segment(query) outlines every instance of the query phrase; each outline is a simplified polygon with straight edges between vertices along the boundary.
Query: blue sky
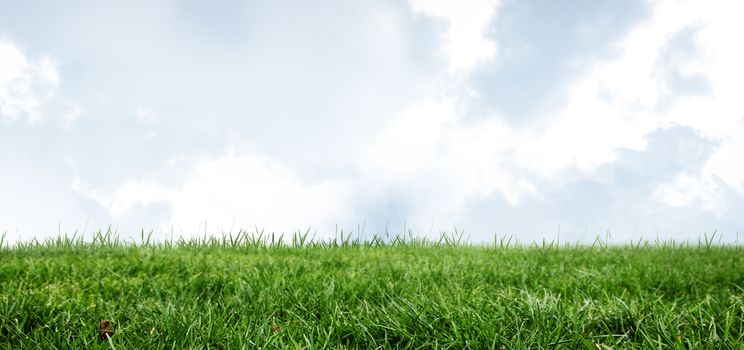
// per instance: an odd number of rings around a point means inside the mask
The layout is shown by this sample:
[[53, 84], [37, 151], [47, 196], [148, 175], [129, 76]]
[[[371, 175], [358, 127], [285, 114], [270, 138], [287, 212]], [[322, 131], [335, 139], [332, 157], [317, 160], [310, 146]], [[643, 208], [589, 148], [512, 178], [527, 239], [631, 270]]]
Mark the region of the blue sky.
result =
[[695, 239], [716, 229], [732, 242], [744, 228], [744, 70], [743, 25], [738, 17], [744, 5], [729, 1], [589, 1], [553, 2], [504, 0], [299, 1], [98, 1], [0, 1], [0, 228], [10, 241], [112, 225], [125, 237], [138, 236], [139, 229], [154, 230], [156, 237], [171, 234], [190, 236], [200, 231], [216, 232], [257, 227], [284, 233], [312, 227], [320, 238], [332, 236], [336, 228], [399, 232], [405, 225], [424, 237], [457, 227], [475, 242], [492, 239], [494, 233], [528, 241], [537, 239], [590, 240], [609, 231], [615, 241], [637, 238]]

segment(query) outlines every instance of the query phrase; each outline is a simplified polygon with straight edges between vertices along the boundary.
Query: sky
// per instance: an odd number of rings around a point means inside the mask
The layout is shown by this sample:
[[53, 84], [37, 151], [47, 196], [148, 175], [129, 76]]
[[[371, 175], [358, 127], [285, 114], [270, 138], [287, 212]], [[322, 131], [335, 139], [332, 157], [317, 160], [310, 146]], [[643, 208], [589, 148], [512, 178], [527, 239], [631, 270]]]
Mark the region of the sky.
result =
[[715, 231], [730, 242], [744, 232], [744, 91], [743, 1], [575, 0], [558, 2], [529, 0], [221, 1], [20, 1], [0, 0], [0, 229], [8, 242], [114, 227], [124, 239], [152, 230], [155, 238], [198, 236], [259, 229], [281, 233], [311, 230], [319, 240], [335, 236], [342, 230], [367, 237], [376, 233], [409, 231], [430, 239], [457, 230], [472, 242], [485, 242], [508, 235], [520, 240], [592, 241], [597, 235], [621, 242], [635, 239], [696, 240]]

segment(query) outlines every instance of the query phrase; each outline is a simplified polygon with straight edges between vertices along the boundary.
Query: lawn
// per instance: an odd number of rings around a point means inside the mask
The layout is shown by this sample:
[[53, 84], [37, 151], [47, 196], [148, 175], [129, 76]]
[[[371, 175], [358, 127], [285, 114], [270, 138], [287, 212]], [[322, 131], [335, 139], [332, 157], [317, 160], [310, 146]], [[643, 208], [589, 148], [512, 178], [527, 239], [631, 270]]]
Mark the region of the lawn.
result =
[[[0, 349], [45, 348], [132, 349], [217, 348], [307, 348], [496, 349], [716, 348], [744, 349], [744, 247], [712, 244], [708, 239], [700, 243], [640, 242], [611, 247], [599, 240], [591, 245], [541, 244], [523, 245], [498, 241], [492, 245], [471, 246], [450, 238], [432, 242], [414, 239], [360, 241], [346, 239], [312, 242], [297, 234], [285, 243], [274, 237], [241, 234], [231, 237], [140, 244], [124, 243], [105, 233], [99, 233], [93, 241], [64, 238], [0, 248]], [[97, 327], [104, 319], [113, 326], [110, 341]]]

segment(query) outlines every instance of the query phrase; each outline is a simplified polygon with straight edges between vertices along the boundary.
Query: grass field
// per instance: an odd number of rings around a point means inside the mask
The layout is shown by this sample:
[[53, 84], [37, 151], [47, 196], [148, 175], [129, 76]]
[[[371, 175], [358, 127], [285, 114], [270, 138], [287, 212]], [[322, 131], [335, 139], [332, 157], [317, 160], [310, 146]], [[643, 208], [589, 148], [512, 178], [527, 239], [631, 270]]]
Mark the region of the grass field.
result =
[[[715, 245], [708, 240], [691, 244], [638, 242], [621, 247], [608, 246], [600, 240], [589, 246], [548, 244], [521, 245], [500, 241], [488, 246], [467, 246], [450, 237], [433, 243], [415, 239], [375, 240], [366, 243], [342, 238], [332, 241], [308, 242], [305, 235], [296, 235], [285, 244], [275, 238], [242, 236], [140, 245], [122, 243], [108, 234], [98, 233], [93, 241], [63, 238], [37, 243], [20, 244], [0, 249], [0, 348], [172, 349], [177, 348], [339, 348], [448, 348], [452, 349], [529, 348], [601, 349], [612, 348], [744, 348], [744, 249], [740, 246]], [[99, 341], [98, 323], [106, 319], [114, 328], [110, 340]]]

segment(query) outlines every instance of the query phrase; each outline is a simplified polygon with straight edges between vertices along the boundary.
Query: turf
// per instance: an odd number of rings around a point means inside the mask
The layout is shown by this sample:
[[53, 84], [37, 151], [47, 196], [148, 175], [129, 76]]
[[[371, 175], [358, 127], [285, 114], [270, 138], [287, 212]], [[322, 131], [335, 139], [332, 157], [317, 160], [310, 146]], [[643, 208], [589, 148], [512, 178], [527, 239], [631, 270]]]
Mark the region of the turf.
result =
[[[159, 243], [126, 244], [101, 233], [91, 242], [66, 238], [0, 248], [0, 348], [172, 349], [177, 348], [313, 348], [489, 349], [532, 348], [598, 349], [615, 348], [744, 348], [744, 248], [734, 245], [659, 243], [640, 242], [623, 246], [542, 244], [523, 245], [498, 243], [486, 246], [467, 246], [449, 238], [435, 242], [411, 239], [356, 241], [345, 239], [313, 243], [298, 234], [290, 242], [246, 236]], [[110, 341], [97, 328], [103, 320], [114, 326]]]

